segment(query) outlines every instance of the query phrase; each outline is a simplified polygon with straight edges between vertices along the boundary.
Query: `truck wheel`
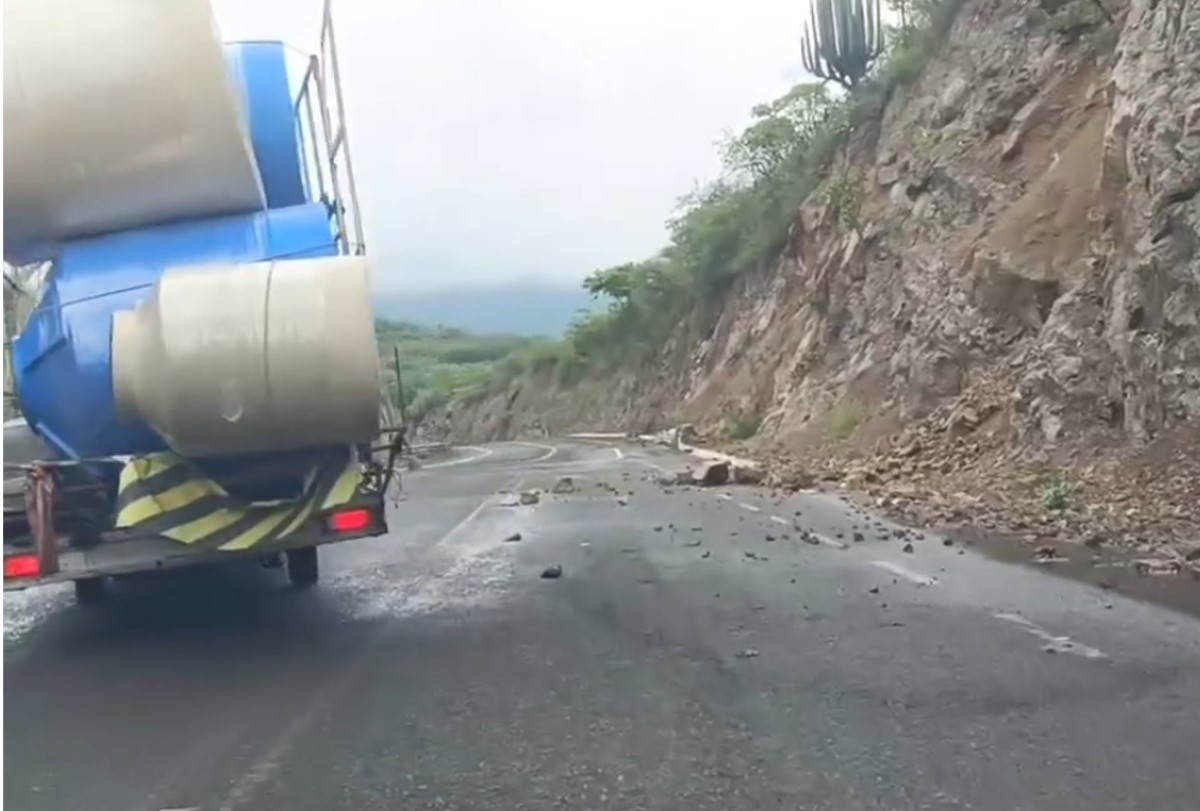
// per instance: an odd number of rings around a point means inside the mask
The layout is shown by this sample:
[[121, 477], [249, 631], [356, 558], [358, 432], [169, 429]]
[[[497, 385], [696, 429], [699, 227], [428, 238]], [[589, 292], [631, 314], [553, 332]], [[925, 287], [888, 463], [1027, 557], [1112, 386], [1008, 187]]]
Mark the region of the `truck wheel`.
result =
[[287, 551], [287, 571], [289, 579], [292, 585], [298, 588], [305, 588], [315, 585], [319, 579], [318, 551], [316, 547], [306, 547]]
[[106, 595], [106, 585], [104, 579], [99, 577], [73, 580], [76, 603], [81, 606], [88, 606], [95, 605], [103, 601]]

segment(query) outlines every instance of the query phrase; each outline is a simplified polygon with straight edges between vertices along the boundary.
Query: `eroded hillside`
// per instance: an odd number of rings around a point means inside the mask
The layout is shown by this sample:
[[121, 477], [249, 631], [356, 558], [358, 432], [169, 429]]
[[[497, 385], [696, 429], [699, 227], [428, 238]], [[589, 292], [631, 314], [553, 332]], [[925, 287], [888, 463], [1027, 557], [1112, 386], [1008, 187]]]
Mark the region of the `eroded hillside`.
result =
[[[980, 521], [1042, 537], [1059, 532], [1097, 544], [1200, 541], [1200, 109], [1200, 3], [1182, 0], [970, 0], [959, 10], [944, 44], [914, 82], [896, 87], [878, 114], [860, 124], [828, 168], [823, 189], [797, 210], [778, 261], [741, 277], [720, 297], [711, 326], [698, 336], [679, 326], [646, 358], [570, 380], [546, 367], [455, 405], [451, 421], [459, 438], [490, 439], [528, 432], [613, 429], [642, 431], [687, 422], [712, 443], [737, 445], [772, 461], [772, 480], [786, 487], [822, 475], [899, 498], [898, 507], [953, 520], [968, 504]], [[827, 191], [832, 183], [851, 184], [857, 196], [852, 217]]]

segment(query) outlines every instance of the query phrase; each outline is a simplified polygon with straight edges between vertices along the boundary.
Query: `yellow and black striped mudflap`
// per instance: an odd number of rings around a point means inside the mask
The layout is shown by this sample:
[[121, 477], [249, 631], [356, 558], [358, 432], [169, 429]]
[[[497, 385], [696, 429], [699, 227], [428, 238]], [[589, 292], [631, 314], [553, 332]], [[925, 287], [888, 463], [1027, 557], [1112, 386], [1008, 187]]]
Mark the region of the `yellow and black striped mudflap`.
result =
[[346, 464], [314, 468], [306, 478], [303, 494], [295, 500], [266, 503], [243, 502], [230, 496], [219, 484], [203, 475], [184, 458], [168, 451], [130, 459], [122, 468], [118, 486], [116, 527], [164, 536], [178, 542], [206, 549], [244, 550], [284, 538], [303, 525], [313, 513], [331, 509], [347, 502], [353, 497], [362, 479], [361, 466], [350, 458]]

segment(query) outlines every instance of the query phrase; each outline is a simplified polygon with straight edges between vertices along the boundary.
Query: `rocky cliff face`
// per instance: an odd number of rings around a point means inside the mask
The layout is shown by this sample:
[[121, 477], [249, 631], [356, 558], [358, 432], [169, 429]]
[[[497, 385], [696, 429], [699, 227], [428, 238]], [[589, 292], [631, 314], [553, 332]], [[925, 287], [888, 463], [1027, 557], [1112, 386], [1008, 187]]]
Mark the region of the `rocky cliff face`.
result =
[[895, 94], [878, 123], [856, 133], [834, 175], [863, 177], [866, 195], [854, 228], [814, 201], [797, 213], [789, 247], [770, 273], [743, 280], [727, 299], [712, 334], [699, 346], [667, 345], [659, 363], [563, 389], [548, 378], [516, 381], [506, 391], [457, 406], [453, 420], [459, 437], [492, 438], [533, 430], [637, 429], [687, 421], [715, 439], [731, 414], [752, 414], [762, 425], [749, 446], [777, 460], [775, 480], [786, 485], [792, 466], [828, 468], [862, 486], [966, 497], [1007, 505], [1034, 506], [1048, 476], [1072, 488], [1068, 506], [1034, 524], [1126, 536], [1199, 537], [1200, 454], [1200, 3], [1193, 0], [1103, 0], [1104, 10], [1093, 0], [969, 0], [957, 18], [948, 43], [916, 84]]

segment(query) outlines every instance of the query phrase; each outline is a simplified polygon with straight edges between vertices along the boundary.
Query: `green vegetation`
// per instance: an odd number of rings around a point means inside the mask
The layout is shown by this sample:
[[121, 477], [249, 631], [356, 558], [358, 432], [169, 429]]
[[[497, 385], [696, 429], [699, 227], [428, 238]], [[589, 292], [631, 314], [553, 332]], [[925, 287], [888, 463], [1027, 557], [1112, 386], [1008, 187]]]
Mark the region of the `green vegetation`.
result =
[[728, 438], [735, 441], [749, 439], [757, 434], [762, 422], [762, 416], [743, 412], [727, 416], [724, 421], [724, 432]]
[[1067, 480], [1060, 474], [1055, 473], [1042, 485], [1042, 500], [1045, 507], [1050, 510], [1059, 511], [1066, 509], [1069, 503], [1072, 488]]
[[[851, 89], [830, 88], [827, 83], [801, 83], [774, 101], [753, 108], [749, 126], [720, 145], [724, 169], [720, 178], [685, 197], [668, 224], [669, 244], [652, 258], [593, 272], [584, 282], [584, 288], [608, 308], [576, 318], [562, 341], [544, 343], [515, 352], [498, 369], [498, 381], [531, 369], [552, 370], [561, 383], [626, 365], [658, 360], [663, 353], [687, 348], [709, 331], [722, 297], [740, 276], [768, 268], [787, 244], [798, 208], [814, 193], [822, 193], [841, 228], [858, 230], [867, 181], [858, 169], [844, 168], [832, 179], [829, 171], [851, 132], [866, 122], [879, 120], [894, 91], [918, 78], [943, 41], [964, 0], [888, 0], [888, 6], [898, 13], [901, 25], [884, 29], [874, 0], [834, 0], [821, 2], [806, 47], [817, 49], [827, 67], [831, 58], [838, 62], [834, 79]], [[858, 27], [855, 41], [828, 53], [821, 43], [821, 14], [844, 18]]]
[[376, 327], [387, 383], [394, 402], [399, 402], [394, 365], [396, 350], [398, 354], [405, 409], [410, 420], [416, 421], [432, 410], [444, 405], [457, 396], [483, 388], [496, 376], [498, 370], [516, 354], [539, 344], [538, 339], [509, 335], [478, 335], [451, 328], [427, 328], [408, 323], [377, 319]]
[[839, 441], [844, 441], [850, 438], [867, 416], [866, 408], [856, 399], [847, 399], [841, 401], [831, 409], [827, 417], [826, 425], [830, 438]]

